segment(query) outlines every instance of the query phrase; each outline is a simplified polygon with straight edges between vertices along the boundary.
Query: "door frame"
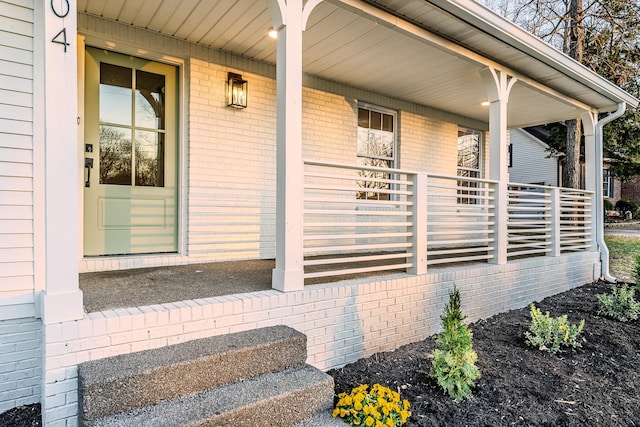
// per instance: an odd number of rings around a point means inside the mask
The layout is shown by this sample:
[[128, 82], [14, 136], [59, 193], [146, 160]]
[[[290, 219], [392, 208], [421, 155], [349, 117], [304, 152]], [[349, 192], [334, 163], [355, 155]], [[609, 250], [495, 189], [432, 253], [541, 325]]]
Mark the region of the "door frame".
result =
[[[78, 190], [79, 194], [78, 209], [78, 242], [81, 271], [95, 270], [86, 265], [89, 260], [95, 259], [95, 257], [84, 258], [84, 155], [84, 127], [85, 91], [84, 85], [85, 79], [85, 51], [87, 46], [108, 50], [125, 55], [130, 55], [177, 67], [176, 88], [177, 111], [176, 136], [176, 184], [177, 194], [176, 198], [177, 208], [176, 230], [177, 234], [177, 250], [175, 254], [153, 254], [109, 256], [99, 257], [105, 259], [132, 260], [130, 268], [134, 267], [135, 259], [161, 258], [166, 259], [186, 256], [187, 245], [185, 233], [186, 225], [187, 201], [186, 151], [187, 131], [185, 124], [186, 112], [186, 104], [185, 99], [187, 91], [186, 78], [186, 70], [188, 59], [167, 55], [151, 46], [143, 49], [129, 42], [120, 41], [116, 43], [94, 34], [86, 34], [79, 30], [77, 35], [78, 101], [78, 148]], [[165, 263], [159, 260], [155, 263], [144, 262], [145, 266], [159, 266]]]

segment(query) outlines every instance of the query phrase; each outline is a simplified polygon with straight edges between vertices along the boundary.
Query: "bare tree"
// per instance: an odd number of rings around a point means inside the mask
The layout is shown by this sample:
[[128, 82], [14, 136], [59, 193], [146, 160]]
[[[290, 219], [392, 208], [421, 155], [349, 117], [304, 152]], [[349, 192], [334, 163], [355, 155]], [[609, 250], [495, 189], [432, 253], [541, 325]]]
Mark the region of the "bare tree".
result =
[[[637, 1], [620, 0], [560, 0], [477, 0], [546, 41], [561, 51], [634, 94], [638, 95], [638, 86], [640, 50], [638, 46], [640, 31], [640, 6]], [[614, 141], [610, 150], [618, 154], [619, 165], [630, 171], [640, 169], [629, 146], [635, 150], [640, 144], [640, 134], [637, 130], [638, 119], [633, 112], [628, 112], [623, 125], [609, 126], [615, 129], [621, 127], [627, 139], [623, 144], [611, 133], [605, 143], [606, 149], [608, 141]], [[581, 123], [578, 119], [566, 122], [566, 136], [564, 143], [558, 145], [566, 154], [567, 165], [564, 171], [563, 185], [575, 188], [579, 187]], [[621, 173], [627, 173], [621, 169]]]

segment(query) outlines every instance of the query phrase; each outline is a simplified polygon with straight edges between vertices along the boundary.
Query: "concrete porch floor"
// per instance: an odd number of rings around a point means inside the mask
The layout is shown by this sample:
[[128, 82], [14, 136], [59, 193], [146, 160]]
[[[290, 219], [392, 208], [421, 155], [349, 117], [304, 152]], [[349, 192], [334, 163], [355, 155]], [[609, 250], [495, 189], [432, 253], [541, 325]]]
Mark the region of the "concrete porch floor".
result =
[[[246, 260], [133, 269], [112, 271], [81, 273], [79, 279], [79, 287], [83, 293], [85, 311], [89, 313], [118, 308], [134, 307], [236, 294], [271, 290], [271, 281], [272, 271], [275, 266], [275, 260]], [[325, 277], [305, 280], [305, 285], [334, 282], [349, 279], [396, 274], [405, 270], [391, 270], [389, 271], [353, 274]]]

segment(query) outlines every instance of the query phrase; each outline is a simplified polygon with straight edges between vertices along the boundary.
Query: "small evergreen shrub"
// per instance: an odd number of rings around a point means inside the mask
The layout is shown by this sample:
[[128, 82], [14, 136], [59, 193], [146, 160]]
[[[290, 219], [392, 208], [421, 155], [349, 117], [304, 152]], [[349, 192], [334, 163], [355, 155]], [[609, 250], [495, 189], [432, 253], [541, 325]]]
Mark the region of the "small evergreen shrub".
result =
[[640, 302], [635, 300], [635, 289], [629, 288], [627, 284], [623, 284], [621, 287], [611, 286], [611, 294], [598, 294], [597, 298], [601, 304], [597, 314], [615, 319], [622, 322], [626, 322], [638, 319], [640, 312]]
[[464, 318], [461, 311], [460, 292], [455, 288], [449, 295], [449, 301], [441, 318], [443, 330], [438, 336], [436, 340], [437, 347], [434, 353], [432, 364], [431, 376], [435, 378], [439, 386], [455, 400], [460, 400], [471, 397], [472, 393], [471, 388], [475, 385], [474, 381], [480, 377], [480, 372], [476, 365], [477, 355], [472, 346], [472, 334], [467, 325], [463, 323]]
[[393, 427], [402, 426], [412, 414], [409, 410], [410, 404], [408, 400], [401, 401], [399, 393], [391, 390], [388, 388], [376, 383], [368, 392], [368, 385], [364, 384], [353, 389], [350, 394], [342, 393], [338, 395], [339, 400], [332, 414], [335, 417], [339, 417], [348, 423], [353, 426], [380, 427]]
[[577, 338], [584, 328], [584, 319], [577, 325], [571, 325], [567, 319], [567, 314], [556, 318], [551, 318], [548, 311], [543, 315], [540, 310], [531, 303], [530, 310], [532, 322], [528, 331], [524, 334], [526, 342], [530, 346], [555, 353], [562, 352], [561, 347], [572, 347], [570, 348], [582, 347]]

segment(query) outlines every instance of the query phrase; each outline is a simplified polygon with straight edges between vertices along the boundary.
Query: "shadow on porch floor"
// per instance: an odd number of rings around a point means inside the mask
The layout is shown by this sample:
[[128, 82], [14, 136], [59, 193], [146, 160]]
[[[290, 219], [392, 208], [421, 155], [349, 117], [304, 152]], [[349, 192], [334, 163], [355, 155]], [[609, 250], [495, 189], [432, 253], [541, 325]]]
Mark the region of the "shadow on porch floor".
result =
[[[142, 306], [236, 294], [270, 290], [272, 271], [275, 266], [275, 260], [244, 260], [235, 261], [146, 268], [112, 271], [84, 273], [80, 274], [79, 284], [84, 296], [84, 307], [86, 312], [95, 312], [110, 309]], [[401, 272], [405, 270], [391, 270], [383, 273], [377, 272], [333, 276], [305, 280], [305, 285], [317, 284], [370, 276], [379, 276]]]

